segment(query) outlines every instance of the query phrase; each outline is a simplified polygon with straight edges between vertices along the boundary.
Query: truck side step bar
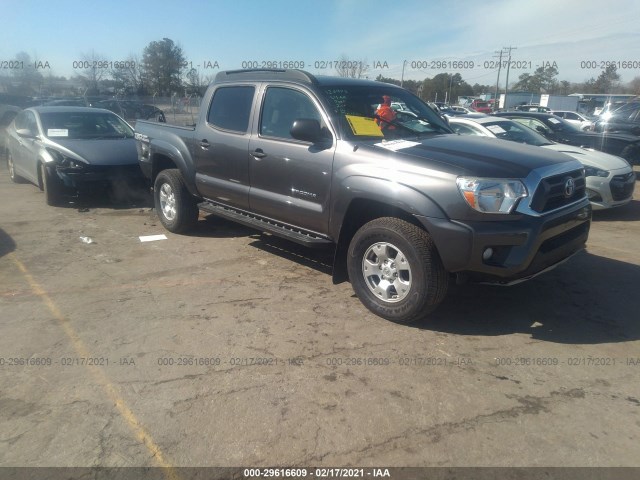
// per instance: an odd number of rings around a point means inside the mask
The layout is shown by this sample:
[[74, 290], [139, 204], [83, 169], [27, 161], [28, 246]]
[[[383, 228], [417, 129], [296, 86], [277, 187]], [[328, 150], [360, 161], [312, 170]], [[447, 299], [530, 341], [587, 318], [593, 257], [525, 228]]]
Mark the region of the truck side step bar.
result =
[[332, 241], [324, 237], [289, 226], [278, 222], [245, 212], [229, 208], [209, 202], [203, 202], [198, 204], [199, 209], [217, 216], [228, 219], [254, 229], [272, 234], [309, 247], [316, 248], [328, 247], [333, 245]]

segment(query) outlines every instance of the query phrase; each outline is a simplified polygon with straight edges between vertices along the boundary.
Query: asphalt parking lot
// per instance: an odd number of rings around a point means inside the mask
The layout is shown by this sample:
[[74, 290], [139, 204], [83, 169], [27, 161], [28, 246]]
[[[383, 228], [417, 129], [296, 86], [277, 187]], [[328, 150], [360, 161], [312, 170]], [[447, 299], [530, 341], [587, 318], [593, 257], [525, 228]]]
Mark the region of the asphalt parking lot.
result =
[[[0, 414], [0, 466], [419, 466], [640, 466], [640, 324], [638, 288], [640, 280], [640, 185], [630, 206], [595, 214], [587, 250], [551, 272], [524, 284], [507, 288], [473, 285], [455, 287], [429, 321], [414, 327], [393, 324], [369, 313], [354, 295], [349, 284], [331, 285], [330, 254], [313, 252], [213, 217], [202, 217], [191, 235], [173, 235], [162, 228], [144, 196], [119, 204], [92, 198], [57, 208], [48, 207], [36, 186], [11, 184], [3, 161], [0, 170]], [[138, 236], [164, 234], [168, 239], [142, 243]]]

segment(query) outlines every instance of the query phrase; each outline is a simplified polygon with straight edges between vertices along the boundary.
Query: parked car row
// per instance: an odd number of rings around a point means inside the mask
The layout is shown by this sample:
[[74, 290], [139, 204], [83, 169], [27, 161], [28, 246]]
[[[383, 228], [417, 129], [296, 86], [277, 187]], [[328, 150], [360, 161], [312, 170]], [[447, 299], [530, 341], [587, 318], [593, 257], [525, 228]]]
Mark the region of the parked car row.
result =
[[[135, 146], [133, 129], [120, 117], [105, 109], [82, 107], [48, 107], [31, 107], [22, 111], [8, 110], [16, 117], [7, 128], [3, 137], [10, 177], [15, 182], [27, 180], [44, 189], [47, 205], [58, 205], [64, 196], [110, 183], [117, 179], [138, 182], [142, 179]], [[492, 116], [477, 113], [469, 115], [446, 106], [439, 113], [446, 115], [451, 128], [459, 134], [493, 137], [542, 147], [570, 155], [582, 162], [585, 167], [588, 195], [594, 209], [609, 208], [626, 204], [632, 199], [635, 185], [635, 174], [627, 161], [638, 161], [640, 153], [640, 139], [631, 135], [585, 132], [579, 130], [567, 121], [551, 114], [532, 112], [502, 112]], [[421, 123], [415, 114], [407, 110], [396, 110], [398, 120]]]
[[635, 174], [629, 164], [622, 158], [595, 150], [553, 142], [519, 122], [496, 116], [464, 116], [449, 119], [449, 122], [453, 130], [460, 134], [480, 136], [495, 138], [537, 146], [569, 155], [582, 163], [585, 168], [587, 194], [593, 209], [597, 210], [625, 205], [632, 200], [635, 186]]
[[607, 112], [599, 117], [594, 126], [595, 131], [600, 132], [623, 132], [635, 135], [640, 135], [640, 100], [636, 100], [625, 104], [613, 112]]
[[540, 133], [550, 141], [598, 150], [624, 158], [630, 163], [640, 163], [640, 137], [631, 134], [603, 132], [599, 133], [582, 131], [562, 118], [548, 113], [526, 112], [512, 111], [508, 112], [498, 112], [494, 115], [515, 120]]

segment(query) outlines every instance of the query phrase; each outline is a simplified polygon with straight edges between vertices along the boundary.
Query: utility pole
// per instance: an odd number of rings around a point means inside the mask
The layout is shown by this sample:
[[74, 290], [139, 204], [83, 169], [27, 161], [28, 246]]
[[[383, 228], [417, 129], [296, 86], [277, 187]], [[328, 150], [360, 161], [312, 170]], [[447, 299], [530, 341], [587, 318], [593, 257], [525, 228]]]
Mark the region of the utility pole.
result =
[[[499, 81], [502, 64], [502, 59], [503, 49], [498, 52], [497, 51], [494, 53], [499, 53], [499, 65], [496, 84], [495, 95], [495, 99], [494, 106], [497, 107], [498, 98], [499, 92]], [[494, 58], [496, 57], [494, 54]]]
[[504, 50], [508, 50], [509, 52], [506, 81], [505, 88], [505, 109], [507, 105], [508, 84], [509, 75], [511, 59], [511, 53], [512, 49], [517, 49], [517, 47], [514, 47], [510, 46], [508, 47], [504, 47]]
[[399, 86], [403, 87], [404, 76], [405, 68], [406, 65], [408, 61], [406, 60], [403, 61], [402, 71], [401, 80], [401, 85]]

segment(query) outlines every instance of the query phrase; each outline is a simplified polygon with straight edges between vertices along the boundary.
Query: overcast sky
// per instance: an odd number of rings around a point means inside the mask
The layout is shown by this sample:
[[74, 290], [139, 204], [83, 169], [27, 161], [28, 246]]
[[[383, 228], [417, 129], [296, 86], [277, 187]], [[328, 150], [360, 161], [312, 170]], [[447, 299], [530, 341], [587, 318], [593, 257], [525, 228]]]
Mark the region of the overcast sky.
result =
[[[219, 70], [291, 61], [314, 73], [335, 74], [334, 62], [344, 55], [353, 60], [367, 59], [370, 79], [381, 75], [400, 79], [404, 67], [404, 79], [423, 79], [443, 72], [460, 73], [468, 83], [495, 84], [497, 73], [494, 55], [504, 47], [513, 47], [510, 83], [524, 72], [533, 72], [538, 66], [555, 64], [559, 71], [558, 79], [576, 82], [599, 76], [605, 61], [615, 61], [624, 82], [640, 75], [640, 3], [636, 0], [610, 0], [606, 2], [567, 0], [484, 0], [426, 0], [391, 1], [387, 0], [255, 1], [241, 0], [225, 1], [131, 1], [113, 0], [100, 2], [63, 0], [49, 2], [0, 0], [0, 62], [13, 59], [22, 50], [38, 61], [48, 63], [53, 74], [69, 76], [75, 73], [73, 63], [92, 51], [111, 61], [125, 60], [132, 55], [141, 56], [144, 46], [168, 36], [181, 46], [188, 61], [206, 75], [213, 75], [218, 70], [205, 68], [217, 64]], [[507, 73], [503, 69], [501, 85]]]

